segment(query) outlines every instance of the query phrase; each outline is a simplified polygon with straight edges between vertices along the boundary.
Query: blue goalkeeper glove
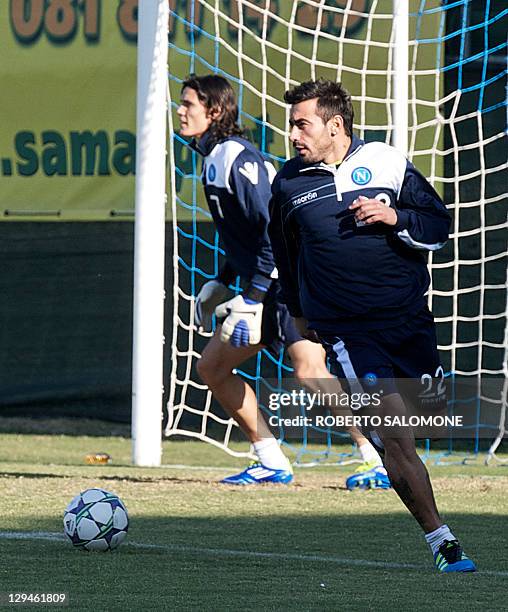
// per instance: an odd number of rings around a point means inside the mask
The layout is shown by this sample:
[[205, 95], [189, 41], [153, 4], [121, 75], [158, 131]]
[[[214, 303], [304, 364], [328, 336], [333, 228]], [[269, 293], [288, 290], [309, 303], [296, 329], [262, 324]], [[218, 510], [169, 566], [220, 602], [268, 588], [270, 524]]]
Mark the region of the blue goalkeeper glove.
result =
[[204, 284], [196, 297], [194, 318], [196, 326], [208, 332], [212, 330], [212, 316], [216, 307], [228, 296], [228, 289], [223, 283], [217, 280], [211, 280]]
[[225, 343], [230, 342], [233, 347], [255, 345], [261, 343], [261, 331], [263, 307], [263, 303], [242, 295], [237, 296], [226, 302], [216, 307], [215, 312], [217, 317], [224, 318], [220, 335], [220, 340]]

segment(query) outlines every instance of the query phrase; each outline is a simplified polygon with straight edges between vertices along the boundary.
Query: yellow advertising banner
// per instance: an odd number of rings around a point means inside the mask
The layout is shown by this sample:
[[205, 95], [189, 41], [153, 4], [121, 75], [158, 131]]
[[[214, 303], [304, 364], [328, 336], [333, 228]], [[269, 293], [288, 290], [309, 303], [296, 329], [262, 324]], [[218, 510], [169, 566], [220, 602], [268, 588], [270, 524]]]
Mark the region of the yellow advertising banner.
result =
[[136, 64], [137, 0], [1, 0], [0, 5], [0, 105], [2, 121], [0, 131], [0, 218], [4, 220], [34, 219], [93, 220], [117, 218], [134, 211]]

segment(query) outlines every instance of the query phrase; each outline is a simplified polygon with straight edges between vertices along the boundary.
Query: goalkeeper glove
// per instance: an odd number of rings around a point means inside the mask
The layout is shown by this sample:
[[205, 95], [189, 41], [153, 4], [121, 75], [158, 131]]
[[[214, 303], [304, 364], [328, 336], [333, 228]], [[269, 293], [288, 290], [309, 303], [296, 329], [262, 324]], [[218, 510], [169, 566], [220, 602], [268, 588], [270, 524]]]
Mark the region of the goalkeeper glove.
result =
[[242, 295], [237, 296], [226, 302], [216, 307], [215, 311], [216, 317], [226, 317], [223, 322], [220, 336], [220, 340], [225, 343], [230, 342], [233, 347], [255, 345], [261, 343], [261, 330], [263, 307], [263, 303], [249, 298]]
[[216, 307], [225, 299], [228, 293], [228, 289], [224, 284], [217, 280], [212, 280], [205, 283], [201, 288], [197, 296], [195, 304], [195, 310], [194, 317], [196, 326], [200, 327], [205, 331], [212, 331], [212, 316]]

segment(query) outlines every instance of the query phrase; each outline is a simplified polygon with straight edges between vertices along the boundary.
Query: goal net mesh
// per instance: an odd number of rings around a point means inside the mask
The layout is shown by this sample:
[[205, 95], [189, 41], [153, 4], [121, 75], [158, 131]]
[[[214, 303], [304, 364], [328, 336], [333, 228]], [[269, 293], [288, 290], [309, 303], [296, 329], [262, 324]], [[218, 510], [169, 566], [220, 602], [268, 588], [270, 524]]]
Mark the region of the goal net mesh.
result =
[[[173, 323], [170, 346], [171, 366], [166, 434], [203, 439], [233, 454], [240, 454], [230, 444], [238, 434], [236, 425], [215, 402], [197, 375], [195, 365], [211, 334], [199, 333], [193, 323], [195, 297], [202, 284], [218, 274], [224, 255], [208, 211], [201, 185], [201, 161], [178, 134], [175, 111], [180, 97], [181, 83], [190, 74], [216, 73], [230, 80], [238, 96], [241, 122], [251, 140], [277, 168], [293, 154], [288, 137], [288, 109], [283, 102], [284, 91], [301, 81], [322, 77], [342, 82], [352, 94], [355, 113], [355, 130], [365, 141], [393, 142], [394, 25], [392, 0], [170, 0], [169, 56], [170, 194], [174, 240], [173, 277]], [[501, 0], [472, 3], [468, 1], [410, 0], [409, 25], [408, 156], [442, 196], [453, 218], [451, 238], [442, 250], [429, 254], [431, 285], [428, 302], [436, 317], [439, 346], [447, 377], [465, 376], [477, 382], [477, 393], [468, 400], [477, 414], [468, 452], [479, 453], [482, 438], [500, 441], [504, 432], [506, 391], [489, 395], [483, 388], [484, 377], [501, 377], [507, 375], [506, 183], [506, 28], [508, 11]], [[275, 379], [280, 386], [291, 370], [283, 352], [276, 358], [264, 351], [237, 371], [258, 391]], [[310, 444], [307, 430], [300, 441], [286, 440], [283, 427], [277, 434], [302, 463], [322, 459], [347, 460], [354, 450], [335, 445], [337, 434], [325, 431], [322, 446]], [[484, 405], [496, 407], [497, 421], [485, 421], [481, 410]], [[452, 453], [458, 444], [450, 439], [444, 454]], [[239, 278], [232, 290], [241, 290]]]

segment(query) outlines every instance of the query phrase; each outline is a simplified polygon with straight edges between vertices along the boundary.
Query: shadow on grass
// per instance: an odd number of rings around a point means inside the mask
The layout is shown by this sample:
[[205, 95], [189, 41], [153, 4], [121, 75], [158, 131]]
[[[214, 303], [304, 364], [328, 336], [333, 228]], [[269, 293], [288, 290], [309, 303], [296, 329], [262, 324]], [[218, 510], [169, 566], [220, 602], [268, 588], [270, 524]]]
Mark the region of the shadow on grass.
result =
[[83, 418], [79, 417], [73, 418], [54, 418], [43, 415], [39, 417], [7, 416], [5, 410], [0, 409], [0, 433], [19, 434], [48, 435], [93, 436], [113, 436], [130, 437], [131, 432], [131, 428], [129, 424], [109, 422], [100, 420]]
[[[156, 483], [161, 482], [184, 485], [189, 483], [200, 484], [207, 482], [201, 478], [188, 478], [165, 476], [136, 476], [124, 474], [120, 475], [116, 474], [110, 475], [103, 473], [99, 476], [101, 481], [108, 481], [117, 482], [119, 481], [131, 483]], [[55, 479], [64, 479], [75, 478], [76, 474], [48, 472], [27, 472], [11, 470], [0, 467], [0, 476], [4, 478], [20, 478], [37, 480], [42, 478]], [[91, 483], [96, 483], [98, 479], [97, 473], [91, 473], [88, 475], [84, 472], [79, 475], [80, 480], [90, 480]], [[323, 486], [323, 488], [336, 488], [332, 486]], [[293, 485], [297, 487], [302, 485]], [[343, 487], [344, 491], [347, 488]]]
[[[68, 592], [77, 609], [253, 610], [409, 610], [437, 609], [460, 610], [502, 610], [506, 577], [489, 574], [503, 569], [503, 547], [499, 546], [499, 524], [505, 517], [493, 514], [451, 513], [445, 519], [463, 542], [468, 553], [486, 573], [473, 575], [441, 576], [434, 570], [430, 553], [414, 521], [404, 511], [379, 514], [360, 512], [356, 515], [314, 514], [312, 508], [303, 507], [300, 515], [256, 517], [256, 507], [253, 503], [250, 516], [232, 517], [187, 517], [169, 516], [132, 517], [128, 542], [112, 554], [84, 553], [74, 550], [62, 541], [0, 539], [3, 567], [1, 574], [4, 589], [56, 589]], [[55, 533], [55, 518], [38, 518], [36, 530]]]

